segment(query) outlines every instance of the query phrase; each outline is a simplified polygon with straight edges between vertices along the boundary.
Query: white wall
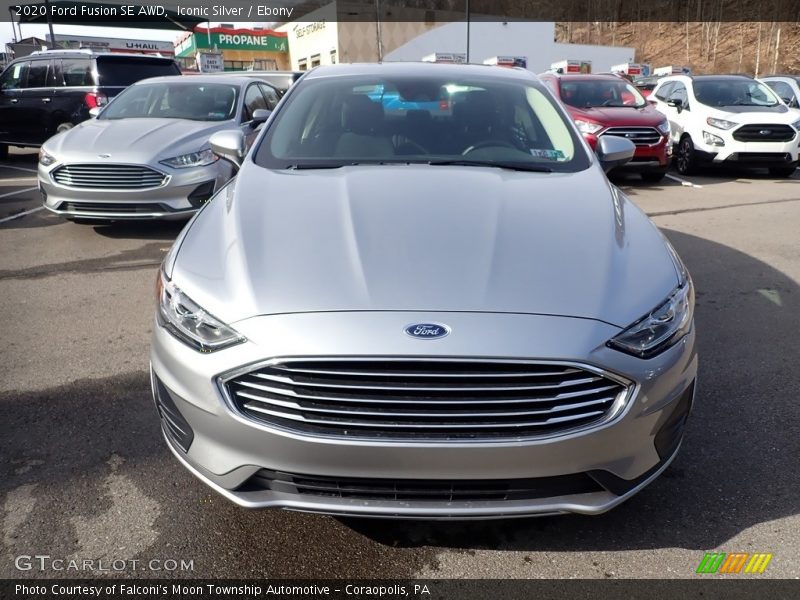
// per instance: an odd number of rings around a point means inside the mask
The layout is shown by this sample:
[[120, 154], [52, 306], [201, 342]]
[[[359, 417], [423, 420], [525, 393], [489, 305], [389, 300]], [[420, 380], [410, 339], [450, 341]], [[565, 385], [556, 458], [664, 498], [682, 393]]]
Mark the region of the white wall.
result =
[[[571, 59], [591, 60], [593, 72], [609, 71], [612, 65], [634, 61], [635, 49], [628, 47], [597, 46], [555, 43], [555, 22], [470, 22], [470, 62], [481, 63], [488, 58], [501, 55], [526, 56], [528, 60], [528, 68], [536, 73], [547, 70], [551, 64], [560, 60]], [[385, 55], [384, 61], [419, 61], [422, 57], [435, 52], [466, 52], [466, 22], [446, 24], [423, 34]]]
[[331, 64], [331, 51], [336, 51], [336, 63], [340, 60], [338, 54], [338, 27], [336, 9], [336, 2], [324, 6], [304, 16], [302, 21], [289, 22], [277, 28], [277, 31], [282, 31], [287, 33], [290, 54], [291, 70], [298, 70], [300, 61], [306, 59], [307, 69], [311, 69], [311, 59], [313, 55], [319, 54], [321, 65]]

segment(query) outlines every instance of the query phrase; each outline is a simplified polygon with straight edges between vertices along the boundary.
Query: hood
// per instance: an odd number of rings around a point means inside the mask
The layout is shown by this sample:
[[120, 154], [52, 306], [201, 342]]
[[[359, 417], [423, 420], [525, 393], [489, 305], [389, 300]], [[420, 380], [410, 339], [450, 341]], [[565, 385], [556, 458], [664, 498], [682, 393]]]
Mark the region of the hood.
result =
[[626, 326], [659, 304], [677, 284], [676, 269], [662, 236], [649, 219], [609, 183], [597, 165], [579, 173], [526, 173], [491, 168], [417, 165], [357, 166], [323, 170], [271, 171], [248, 162], [235, 180], [198, 215], [179, 247], [171, 274], [176, 284], [209, 312], [230, 323], [256, 315], [326, 311], [473, 311], [561, 315], [595, 319], [619, 326]]
[[625, 126], [643, 126], [656, 127], [664, 121], [664, 116], [650, 105], [641, 108], [623, 107], [602, 107], [583, 109], [570, 106], [569, 111], [573, 118], [586, 119], [600, 123], [608, 127]]
[[109, 154], [108, 162], [140, 162], [145, 163], [197, 151], [208, 144], [209, 135], [217, 131], [236, 127], [233, 121], [209, 122], [175, 119], [153, 119], [131, 118], [114, 120], [100, 119], [90, 119], [67, 131], [50, 138], [44, 145], [46, 151], [64, 162], [97, 161], [99, 154]]
[[[757, 115], [759, 119], [763, 119], [764, 116], [777, 115], [785, 117], [794, 115], [793, 110], [783, 104], [777, 104], [774, 106], [761, 106], [739, 105], [732, 105], [721, 107], [709, 107], [713, 110], [721, 114], [729, 116], [746, 115], [750, 114]], [[786, 118], [778, 118], [774, 122], [785, 122]]]

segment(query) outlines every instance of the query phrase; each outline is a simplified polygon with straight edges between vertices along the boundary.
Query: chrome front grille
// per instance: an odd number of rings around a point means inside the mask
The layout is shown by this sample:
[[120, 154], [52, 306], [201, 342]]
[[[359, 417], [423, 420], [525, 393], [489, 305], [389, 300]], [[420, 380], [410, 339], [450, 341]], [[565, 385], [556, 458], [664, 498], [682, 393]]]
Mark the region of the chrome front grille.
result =
[[792, 140], [795, 135], [795, 129], [788, 125], [776, 124], [748, 124], [740, 127], [733, 132], [732, 136], [735, 140], [743, 142], [786, 142]]
[[611, 127], [600, 135], [611, 135], [621, 137], [628, 139], [638, 146], [657, 144], [661, 139], [662, 135], [657, 129], [650, 127]]
[[53, 179], [59, 184], [67, 187], [85, 189], [136, 190], [160, 187], [166, 183], [168, 176], [148, 167], [136, 165], [104, 164], [67, 164], [57, 168], [52, 175]]
[[249, 420], [302, 434], [354, 438], [432, 440], [490, 440], [541, 437], [598, 424], [617, 414], [627, 394], [628, 386], [618, 378], [576, 365], [507, 360], [408, 358], [296, 358], [279, 359], [224, 379], [222, 385], [232, 409]]

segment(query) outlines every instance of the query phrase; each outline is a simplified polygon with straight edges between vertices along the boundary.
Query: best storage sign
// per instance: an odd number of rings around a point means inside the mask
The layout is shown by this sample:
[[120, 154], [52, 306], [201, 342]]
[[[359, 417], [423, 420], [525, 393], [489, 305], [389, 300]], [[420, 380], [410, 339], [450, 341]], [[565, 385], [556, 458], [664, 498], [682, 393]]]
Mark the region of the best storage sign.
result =
[[231, 50], [288, 52], [288, 43], [286, 33], [269, 30], [232, 29], [219, 27], [208, 30], [201, 28], [197, 28], [192, 36], [192, 43], [187, 39], [180, 42], [177, 47], [179, 56], [185, 56], [191, 54], [193, 49], [208, 49]]

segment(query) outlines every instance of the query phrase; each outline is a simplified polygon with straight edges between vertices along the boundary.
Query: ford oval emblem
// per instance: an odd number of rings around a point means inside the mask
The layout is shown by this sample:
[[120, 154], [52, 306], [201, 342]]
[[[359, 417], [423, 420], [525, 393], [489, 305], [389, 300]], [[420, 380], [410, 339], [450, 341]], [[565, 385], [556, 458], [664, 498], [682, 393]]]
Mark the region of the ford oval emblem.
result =
[[771, 132], [771, 130], [767, 129], [758, 130], [761, 135], [769, 135]]
[[415, 323], [409, 325], [404, 328], [404, 332], [411, 337], [418, 339], [422, 339], [427, 340], [443, 338], [449, 334], [451, 330], [447, 325], [436, 323]]

